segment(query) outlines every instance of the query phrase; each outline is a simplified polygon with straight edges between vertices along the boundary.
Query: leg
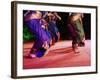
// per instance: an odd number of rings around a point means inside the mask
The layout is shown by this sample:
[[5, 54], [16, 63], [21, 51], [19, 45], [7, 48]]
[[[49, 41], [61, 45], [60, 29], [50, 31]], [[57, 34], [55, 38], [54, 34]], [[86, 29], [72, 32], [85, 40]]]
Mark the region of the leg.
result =
[[73, 37], [72, 42], [72, 46], [73, 50], [75, 53], [79, 53], [78, 46], [78, 44], [77, 37]]
[[68, 28], [71, 34], [72, 38], [72, 46], [73, 50], [75, 53], [79, 53], [78, 48], [78, 36], [74, 25], [72, 24], [68, 24]]
[[79, 44], [78, 44], [80, 47], [85, 46], [85, 42], [84, 44], [85, 39], [85, 35], [84, 31], [83, 26], [78, 19], [75, 24], [76, 26], [76, 31], [78, 35], [79, 39]]
[[34, 42], [32, 48], [31, 48], [29, 56], [32, 58], [36, 57], [37, 52], [41, 46], [41, 44], [38, 40]]
[[36, 53], [37, 49], [34, 48], [34, 43], [30, 51], [29, 55], [31, 58], [35, 58], [36, 57]]
[[60, 32], [57, 32], [58, 40], [59, 42], [60, 38]]

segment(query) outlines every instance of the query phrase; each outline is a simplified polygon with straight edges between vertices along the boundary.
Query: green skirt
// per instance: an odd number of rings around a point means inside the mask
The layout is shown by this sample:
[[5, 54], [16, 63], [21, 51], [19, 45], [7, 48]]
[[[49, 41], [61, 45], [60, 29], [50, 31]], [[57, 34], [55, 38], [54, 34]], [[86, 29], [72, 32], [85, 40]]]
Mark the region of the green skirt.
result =
[[77, 36], [77, 41], [80, 42], [84, 39], [85, 35], [82, 23], [81, 24], [80, 20], [78, 20], [74, 22], [75, 32], [76, 30]]

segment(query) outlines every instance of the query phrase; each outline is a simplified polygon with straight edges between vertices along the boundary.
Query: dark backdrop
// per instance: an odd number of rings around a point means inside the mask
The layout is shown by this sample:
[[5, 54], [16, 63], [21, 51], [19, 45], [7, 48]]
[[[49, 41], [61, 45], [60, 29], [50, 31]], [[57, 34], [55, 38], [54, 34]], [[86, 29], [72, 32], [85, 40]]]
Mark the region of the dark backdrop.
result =
[[[71, 35], [69, 30], [68, 29], [67, 25], [67, 21], [69, 13], [60, 13], [62, 12], [58, 13], [61, 17], [63, 19], [61, 21], [57, 21], [57, 25], [61, 35], [61, 39], [65, 40], [66, 39], [71, 39]], [[90, 39], [91, 37], [91, 20], [90, 22], [91, 18], [91, 15], [89, 14], [84, 14], [83, 22], [83, 26], [86, 38], [86, 39]]]

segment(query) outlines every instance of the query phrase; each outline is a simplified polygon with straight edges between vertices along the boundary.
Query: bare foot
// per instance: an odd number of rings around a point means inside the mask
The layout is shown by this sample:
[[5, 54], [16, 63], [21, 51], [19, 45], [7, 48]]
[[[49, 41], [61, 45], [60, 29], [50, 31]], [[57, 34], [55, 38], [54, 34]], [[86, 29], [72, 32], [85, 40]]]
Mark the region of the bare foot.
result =
[[80, 52], [78, 48], [73, 48], [73, 51], [76, 53], [74, 54], [80, 53]]
[[34, 54], [29, 54], [30, 59], [31, 58], [35, 58], [37, 56]]

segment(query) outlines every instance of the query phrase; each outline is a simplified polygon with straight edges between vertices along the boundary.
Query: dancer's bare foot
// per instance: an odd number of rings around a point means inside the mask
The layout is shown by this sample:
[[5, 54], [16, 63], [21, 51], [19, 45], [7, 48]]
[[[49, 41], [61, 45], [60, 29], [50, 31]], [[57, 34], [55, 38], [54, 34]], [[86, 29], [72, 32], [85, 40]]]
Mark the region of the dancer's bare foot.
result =
[[76, 53], [74, 54], [80, 53], [79, 49], [78, 48], [75, 48], [72, 50]]
[[85, 42], [80, 42], [78, 45], [78, 46], [83, 47], [85, 46]]
[[37, 56], [34, 54], [29, 54], [30, 59], [31, 58], [35, 58]]
[[49, 49], [49, 46], [46, 40], [42, 46], [44, 49]]
[[80, 53], [79, 49], [78, 48], [78, 44], [73, 44], [72, 47], [74, 52], [76, 53]]

